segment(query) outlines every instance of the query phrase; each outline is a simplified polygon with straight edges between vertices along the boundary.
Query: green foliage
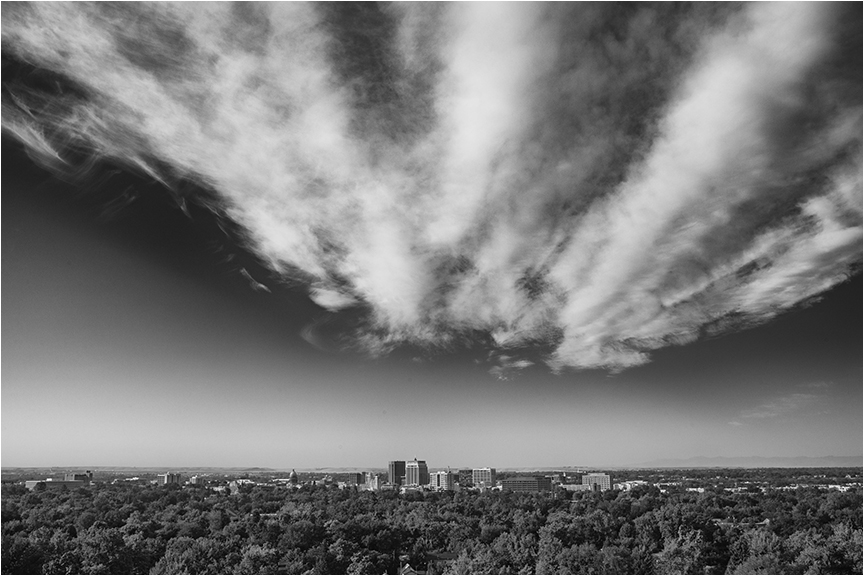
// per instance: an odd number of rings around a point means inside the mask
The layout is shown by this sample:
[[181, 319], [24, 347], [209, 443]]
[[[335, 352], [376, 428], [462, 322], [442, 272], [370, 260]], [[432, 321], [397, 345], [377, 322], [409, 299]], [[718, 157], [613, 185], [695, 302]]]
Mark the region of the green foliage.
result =
[[666, 493], [647, 488], [624, 492], [562, 494], [474, 493], [416, 493], [407, 496], [308, 486], [294, 492], [273, 486], [244, 486], [230, 496], [195, 487], [100, 485], [86, 490], [29, 492], [12, 485], [2, 487], [2, 572], [20, 574], [288, 574], [301, 573], [394, 574], [407, 562], [414, 570], [467, 574], [780, 574], [841, 574], [862, 572], [861, 491], [841, 493], [809, 488], [731, 493], [720, 491]]

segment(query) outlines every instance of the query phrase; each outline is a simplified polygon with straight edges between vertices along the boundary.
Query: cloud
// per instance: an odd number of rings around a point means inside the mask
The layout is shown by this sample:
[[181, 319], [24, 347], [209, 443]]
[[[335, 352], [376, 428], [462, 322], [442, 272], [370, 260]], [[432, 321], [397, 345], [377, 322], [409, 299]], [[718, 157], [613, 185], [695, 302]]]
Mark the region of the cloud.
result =
[[[849, 18], [849, 7], [806, 3], [612, 7], [590, 4], [459, 3], [442, 5], [216, 4], [91, 4], [35, 3], [4, 8], [3, 52], [40, 67], [40, 74], [4, 79], [2, 126], [48, 165], [68, 171], [74, 151], [123, 162], [169, 185], [185, 178], [216, 194], [197, 198], [242, 226], [248, 246], [285, 282], [304, 284], [314, 302], [346, 320], [326, 319], [326, 336], [311, 326], [303, 336], [321, 348], [352, 346], [381, 354], [403, 344], [448, 348], [480, 342], [516, 358], [531, 350], [553, 368], [625, 368], [648, 362], [651, 350], [766, 321], [844, 280], [862, 256], [861, 71], [846, 55], [860, 49], [860, 18]], [[502, 374], [522, 367], [505, 361]]]
[[815, 394], [798, 393], [794, 393], [787, 396], [780, 397], [757, 407], [753, 409], [746, 410], [741, 412], [740, 417], [747, 419], [759, 419], [774, 418], [796, 412], [813, 403], [817, 398]]
[[[832, 387], [830, 383], [818, 382], [796, 386], [797, 391], [775, 397], [762, 404], [752, 408], [743, 410], [738, 415], [739, 420], [757, 421], [795, 416], [799, 416], [806, 412], [813, 412], [822, 405], [827, 396], [827, 392]], [[742, 425], [741, 421], [735, 424], [729, 423], [735, 425]]]
[[517, 378], [521, 371], [535, 364], [528, 359], [518, 359], [505, 354], [496, 354], [492, 360], [495, 365], [488, 372], [500, 380], [511, 380]]

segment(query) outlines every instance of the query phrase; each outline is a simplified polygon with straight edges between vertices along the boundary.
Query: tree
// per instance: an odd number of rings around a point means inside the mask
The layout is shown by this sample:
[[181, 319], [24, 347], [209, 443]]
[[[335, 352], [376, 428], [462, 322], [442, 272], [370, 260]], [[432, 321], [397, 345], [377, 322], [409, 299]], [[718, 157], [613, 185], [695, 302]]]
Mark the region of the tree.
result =
[[676, 538], [666, 538], [664, 548], [655, 555], [655, 570], [662, 574], [689, 574], [700, 573], [702, 565], [701, 559], [703, 543], [702, 532], [681, 527]]

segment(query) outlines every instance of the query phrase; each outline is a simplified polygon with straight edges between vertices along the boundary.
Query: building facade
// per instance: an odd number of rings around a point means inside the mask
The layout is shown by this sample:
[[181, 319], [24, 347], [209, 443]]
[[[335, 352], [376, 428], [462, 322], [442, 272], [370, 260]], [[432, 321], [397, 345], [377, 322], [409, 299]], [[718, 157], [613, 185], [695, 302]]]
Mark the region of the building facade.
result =
[[582, 476], [582, 484], [591, 486], [591, 490], [603, 491], [610, 490], [612, 485], [610, 476], [604, 473], [592, 473], [590, 474], [586, 474]]
[[365, 472], [365, 484], [366, 490], [375, 491], [379, 490], [381, 484], [379, 475], [369, 472]]
[[84, 473], [68, 473], [64, 475], [64, 481], [81, 481], [87, 484], [91, 483], [93, 478], [93, 471], [88, 470]]
[[450, 490], [454, 489], [454, 474], [448, 470], [446, 471], [441, 471], [435, 472], [430, 475], [430, 480], [429, 485], [432, 489], [439, 490]]
[[472, 482], [475, 487], [488, 488], [496, 486], [496, 470], [493, 468], [474, 468], [472, 471]]
[[406, 462], [405, 477], [405, 485], [410, 486], [424, 486], [429, 484], [429, 475], [428, 468], [425, 461], [418, 461], [416, 458], [412, 461]]
[[179, 484], [181, 476], [179, 473], [165, 473], [157, 476], [157, 484], [162, 485]]
[[406, 461], [390, 461], [388, 464], [388, 483], [397, 486], [401, 486], [406, 475]]
[[46, 480], [33, 480], [25, 482], [25, 488], [31, 491], [50, 490], [61, 490], [65, 487], [67, 489], [71, 489], [83, 487], [87, 485], [84, 481], [78, 480], [54, 480], [48, 479]]
[[531, 492], [552, 491], [552, 483], [551, 479], [543, 476], [523, 476], [521, 477], [509, 478], [502, 480], [502, 489], [509, 490], [516, 492]]
[[585, 484], [561, 484], [560, 487], [566, 491], [575, 492], [591, 491], [593, 486]]

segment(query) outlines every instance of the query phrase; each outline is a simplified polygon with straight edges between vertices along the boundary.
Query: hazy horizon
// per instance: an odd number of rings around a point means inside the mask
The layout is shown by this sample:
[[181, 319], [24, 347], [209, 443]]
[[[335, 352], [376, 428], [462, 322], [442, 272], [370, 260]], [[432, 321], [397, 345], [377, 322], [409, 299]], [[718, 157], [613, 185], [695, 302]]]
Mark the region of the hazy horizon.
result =
[[[593, 463], [572, 464], [530, 467], [504, 467], [488, 466], [499, 471], [543, 471], [580, 469], [595, 470], [681, 469], [766, 468], [789, 469], [818, 468], [848, 468], [861, 467], [864, 456], [791, 457], [787, 458], [771, 457], [693, 457], [680, 460], [679, 465], [673, 465], [678, 459], [630, 464], [605, 465]], [[194, 470], [237, 471], [241, 472], [261, 470], [261, 471], [286, 472], [293, 470], [302, 473], [322, 472], [343, 473], [354, 471], [387, 471], [387, 467], [378, 465], [368, 466], [336, 466], [306, 467], [300, 466], [278, 467], [246, 466], [176, 466], [140, 465], [136, 466], [114, 465], [54, 465], [50, 466], [3, 466], [3, 470], [25, 469], [50, 470], [64, 469], [69, 470], [111, 470], [115, 471], [132, 470], [156, 471], [163, 470]], [[449, 468], [453, 470], [476, 468], [472, 465], [460, 465], [445, 467], [439, 467], [427, 462], [430, 471]], [[687, 464], [699, 461], [722, 461], [714, 464]], [[749, 461], [757, 461], [756, 465], [747, 465], [733, 462]], [[787, 463], [781, 464], [775, 463], [778, 459]]]
[[649, 5], [479, 3], [367, 5], [290, 3], [236, 4], [3, 4], [2, 467], [55, 467], [80, 462], [111, 466], [348, 468], [417, 457], [435, 467], [547, 468], [571, 462], [623, 467], [651, 461], [694, 458], [862, 456], [862, 211], [861, 6], [820, 3]]

